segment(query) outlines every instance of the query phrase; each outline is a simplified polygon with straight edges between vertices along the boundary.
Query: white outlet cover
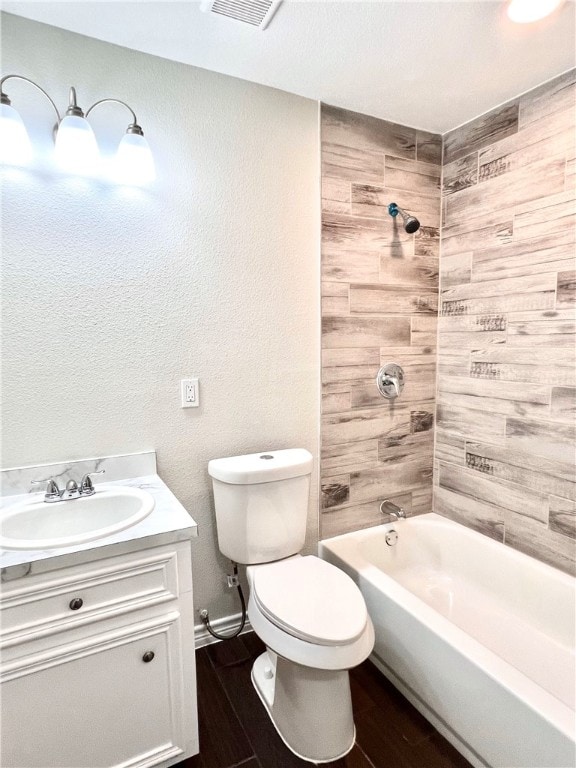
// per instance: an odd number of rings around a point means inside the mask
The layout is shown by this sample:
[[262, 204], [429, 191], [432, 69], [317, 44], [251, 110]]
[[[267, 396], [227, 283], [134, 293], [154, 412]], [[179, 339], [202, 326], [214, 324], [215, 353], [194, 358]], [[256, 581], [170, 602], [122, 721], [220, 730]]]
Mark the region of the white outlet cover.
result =
[[199, 407], [199, 382], [198, 378], [189, 378], [187, 379], [182, 379], [180, 383], [181, 403], [182, 408]]

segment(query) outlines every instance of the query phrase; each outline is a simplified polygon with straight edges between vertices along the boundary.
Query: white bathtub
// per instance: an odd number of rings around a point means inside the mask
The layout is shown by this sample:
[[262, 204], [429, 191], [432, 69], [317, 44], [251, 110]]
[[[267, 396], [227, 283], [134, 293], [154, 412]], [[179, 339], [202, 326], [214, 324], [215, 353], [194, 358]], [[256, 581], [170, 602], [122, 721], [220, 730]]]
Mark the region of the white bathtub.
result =
[[[373, 662], [473, 765], [500, 768], [575, 768], [574, 657], [575, 609], [574, 578], [434, 513], [421, 516], [340, 536], [320, 543], [320, 556], [345, 570], [361, 588], [377, 634]], [[393, 527], [399, 535], [396, 546], [387, 546], [384, 534]]]

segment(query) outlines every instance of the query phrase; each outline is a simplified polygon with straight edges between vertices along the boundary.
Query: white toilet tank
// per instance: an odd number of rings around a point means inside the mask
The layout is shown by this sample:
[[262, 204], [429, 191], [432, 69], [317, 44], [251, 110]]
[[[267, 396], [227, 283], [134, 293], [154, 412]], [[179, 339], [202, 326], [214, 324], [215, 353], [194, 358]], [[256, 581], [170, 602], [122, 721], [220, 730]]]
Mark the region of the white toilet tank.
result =
[[313, 457], [306, 449], [287, 449], [212, 460], [207, 465], [213, 483], [219, 550], [232, 561], [243, 564], [255, 564], [274, 561], [296, 554], [302, 549], [305, 541], [310, 479]]

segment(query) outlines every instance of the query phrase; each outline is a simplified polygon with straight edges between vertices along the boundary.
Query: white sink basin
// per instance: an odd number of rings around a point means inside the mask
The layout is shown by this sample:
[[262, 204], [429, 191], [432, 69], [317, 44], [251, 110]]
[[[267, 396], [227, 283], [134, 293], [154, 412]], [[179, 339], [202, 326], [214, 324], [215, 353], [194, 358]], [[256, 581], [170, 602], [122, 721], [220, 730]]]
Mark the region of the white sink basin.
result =
[[65, 547], [103, 538], [134, 525], [150, 514], [155, 504], [154, 498], [146, 491], [137, 488], [97, 485], [95, 495], [59, 502], [47, 503], [37, 495], [30, 499], [7, 508], [0, 517], [0, 547], [6, 549], [39, 550]]

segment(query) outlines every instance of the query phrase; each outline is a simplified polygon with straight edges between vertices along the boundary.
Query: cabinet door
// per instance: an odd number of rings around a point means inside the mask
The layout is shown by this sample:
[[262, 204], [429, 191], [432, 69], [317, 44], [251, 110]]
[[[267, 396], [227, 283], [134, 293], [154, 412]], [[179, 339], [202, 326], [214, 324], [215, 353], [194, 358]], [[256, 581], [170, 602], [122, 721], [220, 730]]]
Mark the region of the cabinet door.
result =
[[178, 611], [169, 614], [17, 660], [5, 666], [2, 673], [2, 727], [1, 742], [2, 768], [145, 768], [175, 757], [185, 751], [184, 716], [187, 706], [194, 706], [194, 679], [189, 683], [182, 678], [182, 660]]

